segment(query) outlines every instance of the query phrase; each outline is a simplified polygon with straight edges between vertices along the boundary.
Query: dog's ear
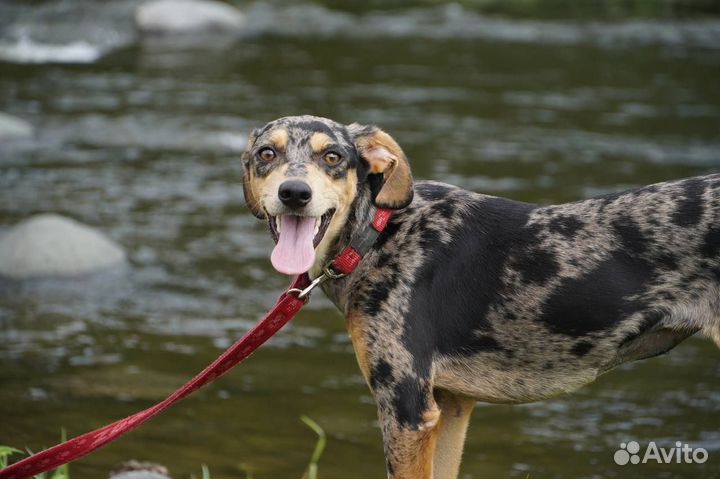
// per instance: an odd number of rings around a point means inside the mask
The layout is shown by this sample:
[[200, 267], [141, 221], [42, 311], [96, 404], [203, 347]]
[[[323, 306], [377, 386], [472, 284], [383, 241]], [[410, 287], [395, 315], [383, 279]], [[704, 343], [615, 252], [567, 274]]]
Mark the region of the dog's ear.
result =
[[353, 122], [348, 128], [359, 155], [368, 165], [370, 174], [382, 174], [382, 185], [374, 200], [376, 206], [381, 208], [398, 209], [406, 207], [413, 200], [413, 179], [408, 161], [401, 148], [391, 136], [375, 126], [364, 126]]
[[265, 214], [256, 198], [256, 197], [252, 190], [251, 180], [252, 176], [250, 152], [254, 144], [259, 132], [256, 128], [249, 136], [245, 150], [242, 155], [241, 159], [243, 166], [243, 189], [245, 200], [250, 210], [254, 216], [260, 219], [265, 219]]

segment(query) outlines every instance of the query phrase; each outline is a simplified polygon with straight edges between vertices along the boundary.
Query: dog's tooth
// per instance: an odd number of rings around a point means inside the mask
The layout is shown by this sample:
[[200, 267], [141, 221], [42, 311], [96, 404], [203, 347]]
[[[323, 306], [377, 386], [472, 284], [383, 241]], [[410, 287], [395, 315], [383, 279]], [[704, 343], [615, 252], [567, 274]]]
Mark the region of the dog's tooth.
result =
[[275, 217], [276, 227], [278, 234], [281, 232], [281, 222], [282, 216], [280, 215]]
[[321, 218], [316, 218], [314, 231], [314, 235], [317, 235], [319, 232], [320, 227], [321, 223]]

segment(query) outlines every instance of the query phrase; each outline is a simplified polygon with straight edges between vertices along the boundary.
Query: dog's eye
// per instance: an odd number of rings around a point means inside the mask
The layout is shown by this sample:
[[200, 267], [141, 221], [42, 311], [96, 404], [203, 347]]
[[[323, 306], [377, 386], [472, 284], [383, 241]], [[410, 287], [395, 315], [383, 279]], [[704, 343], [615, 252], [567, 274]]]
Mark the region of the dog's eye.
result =
[[267, 161], [271, 161], [276, 158], [276, 154], [274, 150], [270, 148], [263, 148], [263, 149], [259, 151], [258, 155], [262, 160]]
[[329, 152], [324, 155], [324, 159], [325, 163], [332, 166], [337, 165], [341, 160], [341, 156], [338, 154], [333, 152]]

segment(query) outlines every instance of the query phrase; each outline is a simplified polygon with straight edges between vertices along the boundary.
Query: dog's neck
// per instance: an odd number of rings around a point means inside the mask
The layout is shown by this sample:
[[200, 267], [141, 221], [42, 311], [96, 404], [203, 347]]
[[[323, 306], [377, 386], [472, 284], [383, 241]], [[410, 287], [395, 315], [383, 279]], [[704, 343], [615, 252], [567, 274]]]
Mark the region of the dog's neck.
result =
[[[311, 272], [313, 278], [321, 274], [321, 268], [340, 254], [344, 248], [348, 246], [353, 238], [366, 228], [370, 228], [374, 215], [375, 209], [372, 203], [372, 196], [369, 188], [362, 187], [358, 189], [358, 193], [349, 210], [347, 219], [339, 233], [329, 248], [326, 256], [320, 265], [316, 264]], [[338, 281], [331, 281], [324, 283], [322, 288], [326, 294], [336, 305], [342, 311], [344, 311], [344, 305], [339, 304], [338, 300], [340, 296], [347, 297], [347, 295], [340, 295], [338, 289], [339, 283], [344, 283], [343, 279]]]
[[327, 260], [335, 258], [345, 247], [349, 245], [352, 239], [365, 229], [371, 227], [375, 210], [372, 203], [371, 194], [368, 188], [360, 188], [356, 197], [349, 210], [347, 219], [344, 225], [330, 249]]

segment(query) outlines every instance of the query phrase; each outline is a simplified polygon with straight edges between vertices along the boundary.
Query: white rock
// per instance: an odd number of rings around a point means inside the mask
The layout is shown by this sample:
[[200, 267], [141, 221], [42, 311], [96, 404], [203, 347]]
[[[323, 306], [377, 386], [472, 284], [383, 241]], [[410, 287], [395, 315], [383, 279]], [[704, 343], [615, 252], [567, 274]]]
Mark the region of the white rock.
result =
[[234, 7], [220, 2], [209, 0], [156, 0], [140, 5], [135, 12], [135, 19], [137, 27], [142, 31], [148, 32], [171, 33], [188, 33], [204, 31], [237, 31], [242, 29], [246, 22], [244, 14]]
[[149, 471], [127, 471], [129, 472], [124, 472], [111, 476], [111, 479], [170, 479], [169, 476], [155, 472]]
[[17, 139], [22, 139], [31, 137], [33, 134], [33, 128], [31, 124], [21, 119], [4, 113], [0, 113], [0, 142]]
[[40, 214], [32, 217], [18, 224], [0, 238], [0, 275], [16, 279], [56, 276], [74, 276], [92, 272], [125, 263], [126, 256], [122, 248], [96, 230], [69, 218], [53, 214]]

